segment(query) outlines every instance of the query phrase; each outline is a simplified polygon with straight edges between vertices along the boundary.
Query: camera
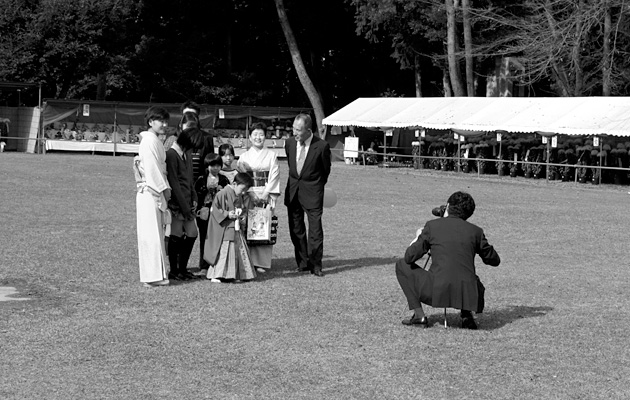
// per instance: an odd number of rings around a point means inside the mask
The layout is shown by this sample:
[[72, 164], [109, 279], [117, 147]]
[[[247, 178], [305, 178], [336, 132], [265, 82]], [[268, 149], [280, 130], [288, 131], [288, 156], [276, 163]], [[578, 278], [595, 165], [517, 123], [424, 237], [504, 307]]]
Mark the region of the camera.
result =
[[446, 205], [442, 205], [438, 207], [432, 209], [432, 215], [436, 216], [437, 217], [444, 217], [444, 216], [446, 209]]

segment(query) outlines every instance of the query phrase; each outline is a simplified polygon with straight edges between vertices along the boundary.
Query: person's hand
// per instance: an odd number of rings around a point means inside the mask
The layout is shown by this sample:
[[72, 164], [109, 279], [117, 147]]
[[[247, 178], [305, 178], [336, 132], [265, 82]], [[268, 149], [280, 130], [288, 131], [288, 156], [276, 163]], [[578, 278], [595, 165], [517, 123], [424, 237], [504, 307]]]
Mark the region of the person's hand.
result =
[[269, 198], [269, 193], [265, 192], [264, 191], [260, 197], [259, 197], [262, 201], [267, 202]]
[[169, 201], [171, 197], [171, 189], [166, 189], [163, 191], [163, 195], [164, 195], [166, 201]]

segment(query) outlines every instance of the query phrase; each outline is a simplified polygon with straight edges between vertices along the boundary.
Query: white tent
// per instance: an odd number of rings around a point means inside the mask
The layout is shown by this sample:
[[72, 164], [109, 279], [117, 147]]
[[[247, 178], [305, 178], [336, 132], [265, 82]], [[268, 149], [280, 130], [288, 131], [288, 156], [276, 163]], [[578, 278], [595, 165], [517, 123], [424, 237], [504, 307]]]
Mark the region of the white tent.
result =
[[450, 129], [468, 131], [504, 131], [516, 133], [544, 132], [573, 135], [599, 135], [630, 136], [630, 97], [561, 97], [555, 98], [523, 97], [442, 97], [440, 98], [359, 98], [323, 120], [323, 124], [331, 126], [353, 126], [384, 129], [399, 128], [407, 128]]

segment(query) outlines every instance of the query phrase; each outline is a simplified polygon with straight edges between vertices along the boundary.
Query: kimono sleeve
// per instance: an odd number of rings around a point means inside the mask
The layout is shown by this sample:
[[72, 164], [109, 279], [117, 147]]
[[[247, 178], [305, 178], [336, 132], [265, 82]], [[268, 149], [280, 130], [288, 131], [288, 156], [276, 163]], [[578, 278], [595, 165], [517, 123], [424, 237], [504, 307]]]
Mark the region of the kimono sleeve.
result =
[[146, 140], [146, 139], [140, 142], [139, 155], [145, 176], [146, 185], [153, 190], [158, 193], [170, 188], [163, 171], [165, 171], [165, 155], [162, 145], [157, 140]]

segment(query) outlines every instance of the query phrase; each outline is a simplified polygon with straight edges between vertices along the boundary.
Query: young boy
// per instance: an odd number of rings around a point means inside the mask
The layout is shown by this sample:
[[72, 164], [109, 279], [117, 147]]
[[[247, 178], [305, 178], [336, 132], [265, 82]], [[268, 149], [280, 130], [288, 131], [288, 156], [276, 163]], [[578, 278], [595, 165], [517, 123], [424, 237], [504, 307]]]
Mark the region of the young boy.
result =
[[205, 174], [197, 179], [195, 186], [200, 204], [197, 214], [198, 218], [197, 221], [200, 239], [200, 256], [199, 265], [200, 271], [194, 275], [206, 277], [208, 268], [208, 264], [204, 259], [204, 244], [207, 233], [208, 220], [211, 206], [215, 196], [219, 191], [229, 185], [229, 181], [227, 177], [218, 173], [224, 164], [219, 154], [211, 153], [204, 158], [204, 164]]
[[244, 236], [238, 225], [242, 225], [245, 230], [247, 203], [249, 196], [245, 193], [253, 184], [253, 179], [246, 173], [238, 173], [231, 184], [220, 191], [214, 198], [208, 226], [208, 239], [205, 243], [205, 260], [214, 268], [208, 270], [207, 278], [213, 282], [220, 282], [224, 280], [250, 280], [255, 278], [256, 274], [252, 265]]

